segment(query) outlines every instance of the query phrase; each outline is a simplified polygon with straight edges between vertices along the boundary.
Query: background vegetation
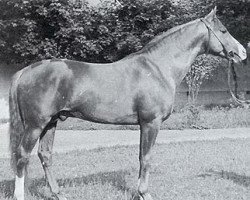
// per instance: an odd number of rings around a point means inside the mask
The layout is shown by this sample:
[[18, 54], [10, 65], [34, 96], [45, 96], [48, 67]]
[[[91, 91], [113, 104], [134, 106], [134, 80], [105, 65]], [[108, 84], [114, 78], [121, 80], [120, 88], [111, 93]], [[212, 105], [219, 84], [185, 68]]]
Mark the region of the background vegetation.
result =
[[2, 0], [0, 4], [0, 60], [11, 63], [20, 63], [27, 64], [36, 60], [51, 58], [51, 57], [64, 58], [93, 62], [112, 62], [140, 49], [154, 36], [175, 26], [206, 15], [216, 4], [218, 7], [218, 14], [228, 29], [241, 43], [246, 44], [250, 39], [250, 2], [245, 0], [152, 0], [121, 0], [119, 5], [114, 1], [104, 2], [100, 7], [91, 7], [85, 1], [59, 0], [35, 0], [31, 1], [19, 0], [12, 1]]

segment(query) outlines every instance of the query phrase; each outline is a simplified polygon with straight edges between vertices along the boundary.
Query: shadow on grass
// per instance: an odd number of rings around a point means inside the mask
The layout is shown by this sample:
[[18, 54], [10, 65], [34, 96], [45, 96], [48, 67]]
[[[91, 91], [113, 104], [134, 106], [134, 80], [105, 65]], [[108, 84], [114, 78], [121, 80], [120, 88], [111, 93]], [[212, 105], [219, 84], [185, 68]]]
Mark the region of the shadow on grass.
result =
[[[57, 181], [60, 187], [64, 187], [66, 188], [71, 187], [82, 186], [90, 184], [100, 184], [104, 185], [108, 183], [118, 190], [120, 191], [130, 193], [133, 198], [133, 200], [136, 200], [138, 195], [137, 196], [137, 191], [129, 187], [128, 187], [126, 182], [125, 177], [130, 172], [121, 170], [120, 171], [108, 172], [102, 172], [95, 174], [93, 174], [86, 176], [72, 178], [58, 179]], [[43, 189], [41, 190], [42, 187], [48, 187], [48, 185], [45, 179], [44, 178], [40, 178], [40, 179], [29, 180], [28, 183], [28, 189], [30, 194], [35, 197], [39, 199], [44, 199], [49, 200], [54, 199], [52, 195], [47, 193]], [[1, 195], [6, 198], [10, 198], [13, 196], [14, 190], [14, 180], [5, 180], [1, 182], [0, 183], [0, 197]]]
[[246, 187], [250, 187], [250, 176], [240, 175], [234, 172], [222, 171], [224, 170], [220, 171], [209, 170], [208, 173], [202, 174], [197, 177], [203, 177], [203, 178], [207, 177], [211, 177], [216, 176], [218, 178], [224, 179], [232, 181], [236, 184]]

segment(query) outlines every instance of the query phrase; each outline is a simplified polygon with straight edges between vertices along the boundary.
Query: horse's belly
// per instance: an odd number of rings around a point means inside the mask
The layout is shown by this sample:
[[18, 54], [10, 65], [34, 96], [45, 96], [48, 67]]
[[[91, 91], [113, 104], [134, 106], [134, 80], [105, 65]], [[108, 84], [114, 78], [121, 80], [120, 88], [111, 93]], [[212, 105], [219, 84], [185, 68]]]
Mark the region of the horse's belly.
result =
[[88, 108], [84, 108], [80, 109], [76, 112], [75, 111], [76, 117], [81, 118], [86, 120], [91, 121], [102, 123], [121, 124], [137, 124], [138, 122], [137, 113], [133, 112], [130, 112], [112, 108], [113, 109], [109, 109], [109, 107], [103, 107], [95, 109], [95, 111], [88, 111]]
[[138, 122], [138, 117], [137, 113], [134, 109], [131, 101], [119, 100], [114, 99], [113, 101], [101, 101], [97, 99], [91, 98], [91, 100], [86, 101], [86, 99], [80, 103], [79, 101], [76, 106], [74, 106], [70, 109], [73, 116], [76, 117], [91, 121], [102, 123], [121, 124], [137, 124]]

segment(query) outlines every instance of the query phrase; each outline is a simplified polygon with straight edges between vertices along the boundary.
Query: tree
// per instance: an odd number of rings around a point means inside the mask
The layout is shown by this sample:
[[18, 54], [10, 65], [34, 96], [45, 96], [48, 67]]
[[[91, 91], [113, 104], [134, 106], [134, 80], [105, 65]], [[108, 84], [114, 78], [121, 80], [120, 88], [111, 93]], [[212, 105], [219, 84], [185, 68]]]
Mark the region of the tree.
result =
[[198, 57], [192, 65], [190, 69], [190, 70], [185, 77], [185, 80], [188, 86], [189, 90], [188, 93], [189, 93], [188, 97], [190, 98], [188, 100], [190, 104], [195, 104], [195, 103], [197, 99], [200, 88], [204, 80], [208, 79], [213, 75], [213, 71], [218, 65], [221, 61], [220, 59], [213, 56], [206, 55], [202, 55]]
[[227, 28], [232, 35], [244, 45], [246, 45], [250, 40], [250, 1], [248, 0], [217, 0], [218, 10], [218, 14], [220, 17], [223, 23]]
[[161, 0], [119, 0], [119, 5], [114, 1], [108, 3], [104, 1], [103, 5], [95, 8], [88, 5], [85, 1], [59, 0], [35, 0], [31, 1], [17, 0], [13, 1], [3, 0], [0, 3], [0, 57], [1, 61], [28, 64], [37, 60], [46, 59], [54, 57], [72, 59], [81, 61], [96, 62], [113, 62], [122, 58], [129, 54], [139, 50], [156, 35], [173, 27], [187, 22], [194, 19], [205, 16], [217, 3], [219, 11], [218, 13], [222, 21], [233, 35], [244, 44], [246, 41], [250, 41], [249, 8], [249, 2], [245, 1], [227, 0], [189, 0], [183, 1]]

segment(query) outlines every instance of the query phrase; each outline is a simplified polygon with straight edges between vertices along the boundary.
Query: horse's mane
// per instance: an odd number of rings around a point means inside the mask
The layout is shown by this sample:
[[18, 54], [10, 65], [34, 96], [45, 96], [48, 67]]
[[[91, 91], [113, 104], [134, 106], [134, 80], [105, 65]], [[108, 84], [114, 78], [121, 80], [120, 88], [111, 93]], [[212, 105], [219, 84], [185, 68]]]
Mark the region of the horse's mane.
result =
[[162, 41], [169, 37], [170, 37], [175, 34], [182, 31], [184, 29], [197, 22], [197, 20], [193, 20], [193, 21], [180, 25], [174, 27], [156, 36], [147, 44], [141, 49], [142, 52], [149, 51], [153, 48], [158, 46], [161, 42]]
[[180, 31], [182, 30], [197, 22], [199, 20], [197, 19], [195, 20], [194, 20], [184, 24], [176, 26], [164, 32], [163, 32], [156, 36], [140, 50], [137, 52], [131, 54], [124, 58], [130, 58], [132, 56], [141, 54], [150, 52], [156, 48], [160, 46], [158, 45], [163, 45], [166, 43], [162, 42], [162, 41], [170, 37], [178, 32], [182, 32]]

